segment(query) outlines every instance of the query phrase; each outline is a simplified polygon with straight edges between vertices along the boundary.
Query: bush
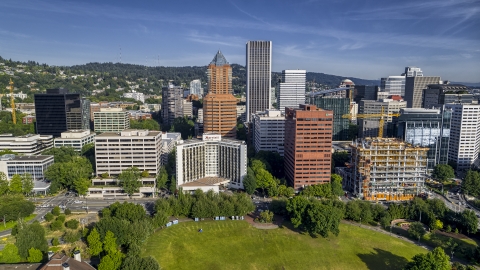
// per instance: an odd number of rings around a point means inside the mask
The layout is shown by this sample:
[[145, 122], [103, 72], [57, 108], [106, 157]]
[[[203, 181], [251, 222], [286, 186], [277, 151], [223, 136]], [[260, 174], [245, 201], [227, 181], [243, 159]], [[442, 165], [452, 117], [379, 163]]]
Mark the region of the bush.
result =
[[72, 220], [67, 221], [65, 224], [66, 227], [70, 229], [74, 229], [73, 230], [77, 229], [79, 225], [79, 221], [75, 219], [70, 219]]
[[63, 237], [64, 240], [69, 243], [73, 243], [80, 240], [81, 236], [81, 233], [79, 231], [73, 230], [67, 230]]
[[411, 222], [408, 231], [409, 236], [415, 239], [420, 239], [426, 232], [424, 227], [422, 223], [418, 222]]
[[69, 210], [68, 208], [64, 210], [64, 214], [66, 215], [70, 215], [72, 213], [70, 209]]
[[60, 215], [61, 211], [59, 206], [55, 206], [52, 210], [53, 211], [51, 211], [53, 215], [58, 216]]
[[260, 215], [259, 221], [263, 223], [271, 223], [273, 220], [273, 216], [274, 216], [273, 212], [271, 212], [268, 210], [261, 212]]
[[52, 240], [52, 244], [53, 246], [57, 246], [60, 245], [59, 239], [57, 238], [53, 238]]
[[53, 231], [57, 231], [62, 230], [63, 226], [63, 222], [59, 220], [57, 220], [53, 222], [50, 225], [50, 229]]
[[46, 217], [44, 217], [47, 222], [49, 222], [53, 220], [54, 219], [54, 215], [52, 213], [48, 212], [45, 216]]
[[66, 218], [66, 216], [62, 214], [60, 215], [56, 218], [57, 221], [61, 221], [62, 223], [65, 222]]

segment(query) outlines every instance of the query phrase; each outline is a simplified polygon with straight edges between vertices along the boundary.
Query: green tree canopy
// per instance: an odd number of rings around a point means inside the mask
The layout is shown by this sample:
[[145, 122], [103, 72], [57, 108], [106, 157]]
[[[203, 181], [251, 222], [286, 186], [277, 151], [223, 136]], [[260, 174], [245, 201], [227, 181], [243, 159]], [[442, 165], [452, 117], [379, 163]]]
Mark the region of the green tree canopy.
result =
[[433, 171], [432, 173], [432, 177], [442, 182], [444, 182], [450, 179], [456, 178], [455, 177], [454, 171], [453, 169], [450, 165], [444, 164], [439, 164], [435, 166]]
[[45, 231], [42, 225], [37, 221], [31, 224], [27, 224], [24, 222], [18, 222], [17, 229], [16, 240], [15, 245], [17, 246], [20, 257], [25, 258], [29, 257], [29, 249], [34, 248], [39, 250], [42, 252], [48, 252], [48, 245], [45, 236]]
[[73, 159], [79, 155], [75, 150], [73, 147], [69, 147], [64, 146], [60, 147], [56, 147], [45, 150], [42, 154], [45, 155], [53, 155], [54, 157], [54, 162], [57, 163], [64, 163], [72, 161]]
[[344, 193], [342, 186], [342, 178], [340, 175], [336, 174], [331, 174], [331, 184], [332, 194], [335, 196], [342, 196]]
[[15, 174], [10, 181], [9, 190], [12, 194], [21, 194], [22, 192], [23, 185], [22, 182], [22, 178], [20, 175], [16, 174]]
[[156, 183], [158, 189], [166, 188], [167, 187], [168, 175], [167, 171], [165, 168], [165, 166], [162, 166], [158, 175], [157, 174]]
[[135, 193], [139, 191], [139, 189], [142, 185], [140, 181], [141, 174], [140, 170], [136, 167], [131, 167], [131, 168], [124, 170], [118, 177], [119, 182], [120, 180], [120, 185], [129, 196], [131, 196]]
[[91, 183], [91, 182], [89, 179], [85, 178], [76, 178], [73, 183], [74, 187], [78, 194], [82, 196], [86, 196], [88, 192], [88, 188], [90, 187]]
[[251, 195], [252, 194], [254, 193], [257, 187], [257, 183], [254, 172], [253, 171], [249, 166], [247, 170], [247, 174], [244, 178], [243, 181], [244, 188], [247, 193]]
[[103, 245], [100, 238], [100, 235], [95, 227], [91, 230], [91, 231], [87, 238], [87, 240], [89, 251], [91, 255], [96, 256], [100, 254], [103, 250]]
[[26, 195], [30, 194], [33, 190], [34, 186], [33, 178], [32, 178], [31, 174], [27, 173], [21, 175], [22, 185], [22, 192]]
[[468, 193], [470, 195], [478, 197], [480, 194], [480, 173], [476, 171], [470, 170], [469, 170], [466, 175], [464, 180], [462, 182], [462, 190], [464, 193]]
[[404, 270], [451, 270], [450, 260], [441, 247], [438, 247], [426, 254], [418, 254], [413, 257], [412, 262], [408, 263]]

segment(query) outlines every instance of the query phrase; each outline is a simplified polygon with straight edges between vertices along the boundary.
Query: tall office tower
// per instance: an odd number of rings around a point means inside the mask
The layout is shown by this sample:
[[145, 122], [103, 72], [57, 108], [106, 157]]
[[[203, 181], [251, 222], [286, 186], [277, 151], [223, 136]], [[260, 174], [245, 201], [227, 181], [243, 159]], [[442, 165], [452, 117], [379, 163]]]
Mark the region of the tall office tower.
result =
[[251, 121], [251, 115], [259, 111], [264, 111], [270, 108], [270, 104], [271, 72], [272, 48], [272, 41], [248, 41], [246, 45], [246, 58], [247, 80], [247, 85], [246, 94], [247, 99], [246, 103], [247, 107], [247, 122]]
[[317, 108], [315, 105], [300, 105], [300, 108], [286, 108], [285, 133], [285, 144], [284, 148], [285, 162], [285, 172], [287, 180], [291, 186], [298, 190], [306, 186], [326, 183], [330, 183], [331, 164], [333, 112]]
[[179, 117], [183, 117], [183, 88], [176, 86], [171, 85], [162, 88], [162, 116], [164, 125], [169, 125], [173, 124], [174, 119]]
[[130, 128], [130, 120], [128, 112], [120, 108], [101, 108], [99, 112], [94, 112], [94, 132], [119, 132]]
[[[401, 108], [405, 108], [408, 104], [402, 100], [384, 99], [378, 101], [362, 100], [360, 104], [359, 110], [359, 114], [381, 114], [383, 107], [383, 114], [392, 114], [399, 113]], [[379, 128], [383, 128], [384, 132], [383, 131], [384, 136], [390, 137], [394, 135], [394, 130], [393, 117], [389, 116], [384, 118], [384, 127], [379, 127], [380, 123], [380, 117], [373, 117], [363, 118], [359, 119], [359, 138], [374, 137], [378, 137]]]
[[449, 161], [456, 164], [456, 170], [469, 169], [474, 163], [477, 160], [480, 148], [480, 105], [476, 104], [446, 104], [445, 108], [452, 110], [451, 130], [450, 137], [449, 149], [448, 151]]
[[83, 120], [90, 111], [83, 111], [82, 101], [79, 94], [69, 94], [67, 89], [59, 88], [61, 89], [47, 89], [46, 94], [35, 94], [34, 96], [36, 120], [36, 129], [38, 134], [47, 135], [51, 135], [55, 137], [60, 137], [61, 133], [67, 130], [89, 128], [89, 126], [84, 127]]
[[423, 103], [423, 90], [427, 88], [427, 85], [432, 84], [438, 84], [441, 80], [441, 78], [437, 76], [432, 77], [430, 76], [426, 76], [422, 77], [406, 77], [405, 91], [405, 95], [404, 97], [407, 102], [407, 108], [421, 108]]
[[362, 99], [367, 100], [377, 100], [377, 92], [379, 91], [378, 86], [357, 85], [354, 86], [354, 95], [353, 99], [358, 105]]
[[333, 111], [333, 128], [332, 141], [345, 141], [350, 139], [349, 132], [349, 128], [350, 120], [342, 116], [350, 114], [350, 106], [351, 106], [349, 98], [342, 98], [333, 96], [311, 95], [307, 98], [309, 104], [312, 104], [321, 109]]
[[279, 89], [277, 99], [277, 106], [280, 111], [284, 112], [286, 107], [293, 108], [297, 108], [301, 104], [305, 104], [305, 94], [306, 74], [306, 70], [282, 70], [282, 81], [279, 85]]
[[432, 169], [439, 164], [448, 164], [448, 152], [452, 111], [448, 109], [439, 108], [439, 109], [407, 108], [400, 109], [400, 116], [396, 125], [397, 127], [397, 137], [414, 146], [428, 147], [427, 158], [428, 169]]
[[422, 68], [420, 68], [413, 66], [408, 66], [410, 67], [405, 67], [405, 71], [402, 75], [402, 76], [409, 77], [423, 77], [423, 73], [421, 69]]
[[388, 93], [388, 95], [397, 95], [404, 96], [405, 94], [405, 83], [406, 79], [405, 76], [389, 76], [385, 78], [381, 78], [381, 91], [384, 92]]
[[222, 53], [219, 50], [209, 65], [207, 70], [208, 82], [208, 92], [204, 99], [204, 103], [203, 107], [204, 111], [204, 133], [215, 133], [225, 137], [234, 138], [236, 137], [236, 121], [237, 117], [236, 106], [237, 100], [232, 94], [232, 68], [226, 60]]
[[253, 137], [255, 152], [266, 151], [277, 152], [280, 156], [284, 156], [285, 125], [285, 118], [283, 112], [279, 110], [268, 110], [264, 112], [258, 112], [253, 116], [252, 121], [254, 131]]
[[201, 86], [201, 80], [199, 79], [195, 79], [197, 80], [192, 80], [190, 83], [190, 94], [193, 94], [200, 97], [201, 96], [203, 96], [203, 90]]
[[473, 95], [470, 91], [471, 89], [464, 85], [458, 84], [432, 84], [427, 86], [427, 89], [424, 90], [423, 97], [423, 108], [429, 108], [438, 107], [449, 103], [472, 104], [474, 99]]

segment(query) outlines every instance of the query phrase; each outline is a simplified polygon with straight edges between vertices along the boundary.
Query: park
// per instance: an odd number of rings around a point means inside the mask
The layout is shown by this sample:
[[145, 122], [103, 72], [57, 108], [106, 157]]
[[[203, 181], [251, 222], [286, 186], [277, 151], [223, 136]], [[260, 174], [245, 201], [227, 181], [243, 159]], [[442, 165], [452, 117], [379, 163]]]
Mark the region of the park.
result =
[[158, 231], [149, 238], [142, 247], [142, 256], [153, 256], [164, 269], [357, 269], [402, 269], [415, 254], [428, 252], [425, 249], [388, 235], [344, 223], [340, 224], [340, 235], [326, 238], [320, 237], [316, 238], [304, 233], [300, 233], [287, 224], [277, 229], [263, 230], [255, 228], [245, 221], [225, 221], [183, 222], [165, 229]]

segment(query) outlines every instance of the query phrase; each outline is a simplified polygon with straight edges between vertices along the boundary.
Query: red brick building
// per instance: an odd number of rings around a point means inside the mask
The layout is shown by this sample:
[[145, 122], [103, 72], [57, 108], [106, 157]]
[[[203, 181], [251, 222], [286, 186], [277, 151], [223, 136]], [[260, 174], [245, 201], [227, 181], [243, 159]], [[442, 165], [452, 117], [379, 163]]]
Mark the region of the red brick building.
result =
[[333, 119], [333, 111], [325, 110], [318, 108], [314, 105], [300, 105], [300, 108], [286, 108], [285, 117], [285, 143], [284, 147], [285, 165], [285, 171], [287, 180], [291, 186], [298, 190], [306, 186], [317, 184], [329, 183], [331, 174], [331, 157], [332, 141]]

